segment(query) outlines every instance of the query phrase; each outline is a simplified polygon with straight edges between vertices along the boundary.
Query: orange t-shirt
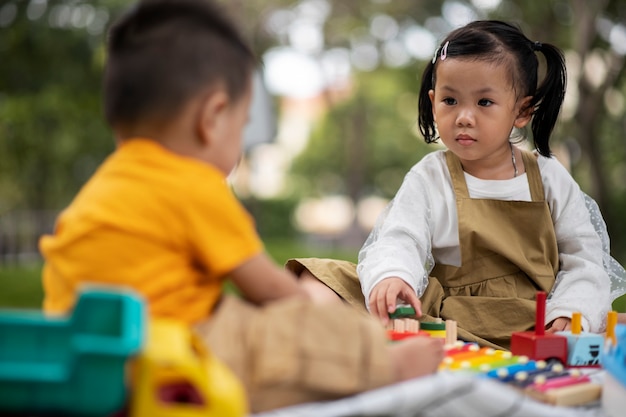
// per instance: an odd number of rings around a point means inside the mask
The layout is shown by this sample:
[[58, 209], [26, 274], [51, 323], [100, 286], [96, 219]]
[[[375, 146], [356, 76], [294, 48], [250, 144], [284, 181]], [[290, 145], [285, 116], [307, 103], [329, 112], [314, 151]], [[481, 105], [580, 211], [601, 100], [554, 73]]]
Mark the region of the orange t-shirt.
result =
[[133, 139], [124, 142], [101, 166], [59, 218], [53, 235], [41, 237], [40, 248], [45, 260], [43, 275], [44, 293], [44, 311], [51, 313], [63, 313], [72, 309], [79, 286], [86, 283], [128, 286], [146, 297], [151, 315], [176, 318], [191, 324], [208, 317], [221, 292], [222, 282], [230, 272], [263, 250], [252, 219], [232, 193], [222, 173], [208, 164], [172, 153], [156, 142], [144, 139]]

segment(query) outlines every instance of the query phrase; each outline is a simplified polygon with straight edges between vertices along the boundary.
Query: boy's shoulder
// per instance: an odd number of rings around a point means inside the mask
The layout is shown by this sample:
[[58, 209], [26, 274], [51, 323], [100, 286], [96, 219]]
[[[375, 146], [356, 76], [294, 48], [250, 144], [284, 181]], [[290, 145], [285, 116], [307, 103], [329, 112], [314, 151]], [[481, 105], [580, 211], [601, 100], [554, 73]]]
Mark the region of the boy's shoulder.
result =
[[234, 198], [223, 174], [215, 167], [189, 157], [185, 157], [169, 150], [154, 140], [137, 138], [124, 141], [102, 164], [81, 190], [77, 198], [81, 200], [87, 199], [91, 203], [105, 203], [109, 206], [120, 200], [120, 205], [131, 211], [132, 207], [193, 207], [209, 205], [219, 200], [221, 205]]
[[[141, 170], [149, 172], [150, 170], [159, 171], [166, 170], [170, 172], [173, 180], [180, 182], [186, 179], [175, 175], [184, 175], [187, 171], [191, 176], [201, 174], [204, 180], [215, 178], [218, 182], [222, 182], [225, 178], [219, 169], [208, 163], [199, 160], [195, 158], [183, 155], [169, 149], [155, 140], [140, 138], [133, 138], [125, 141], [121, 144], [112, 156], [117, 164], [125, 164], [139, 167]], [[198, 183], [195, 180], [193, 184]]]

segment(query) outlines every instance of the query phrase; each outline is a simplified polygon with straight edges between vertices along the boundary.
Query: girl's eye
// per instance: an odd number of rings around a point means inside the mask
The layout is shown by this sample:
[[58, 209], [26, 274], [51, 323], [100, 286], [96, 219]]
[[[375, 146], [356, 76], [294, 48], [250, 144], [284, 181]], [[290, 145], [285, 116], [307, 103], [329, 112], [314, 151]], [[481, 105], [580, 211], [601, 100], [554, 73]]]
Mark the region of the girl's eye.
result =
[[487, 99], [481, 99], [478, 101], [478, 105], [480, 106], [484, 106], [487, 107], [494, 103], [491, 100]]
[[442, 100], [444, 104], [449, 105], [454, 105], [456, 104], [456, 100], [453, 98], [445, 98]]

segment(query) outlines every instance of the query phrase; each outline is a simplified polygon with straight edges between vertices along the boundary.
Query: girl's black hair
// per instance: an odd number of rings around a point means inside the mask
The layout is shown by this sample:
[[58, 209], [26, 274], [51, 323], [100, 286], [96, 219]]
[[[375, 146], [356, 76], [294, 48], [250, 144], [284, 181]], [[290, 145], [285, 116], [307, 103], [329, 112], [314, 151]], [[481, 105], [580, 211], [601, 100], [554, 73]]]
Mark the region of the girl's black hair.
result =
[[[534, 144], [540, 154], [547, 157], [551, 156], [549, 141], [551, 133], [555, 125], [565, 95], [566, 83], [566, 67], [562, 52], [556, 47], [550, 44], [535, 42], [528, 39], [519, 28], [508, 23], [494, 20], [472, 22], [450, 33], [442, 42], [436, 53], [433, 61], [428, 63], [423, 74], [419, 96], [419, 128], [427, 143], [438, 141], [429, 93], [434, 88], [436, 81], [436, 70], [443, 45], [447, 44], [446, 51], [447, 57], [479, 60], [509, 65], [513, 80], [513, 86], [519, 98], [532, 96], [529, 106], [534, 111], [531, 126]], [[540, 52], [545, 56], [546, 72], [544, 80], [538, 85], [538, 69], [539, 63], [535, 52]]]

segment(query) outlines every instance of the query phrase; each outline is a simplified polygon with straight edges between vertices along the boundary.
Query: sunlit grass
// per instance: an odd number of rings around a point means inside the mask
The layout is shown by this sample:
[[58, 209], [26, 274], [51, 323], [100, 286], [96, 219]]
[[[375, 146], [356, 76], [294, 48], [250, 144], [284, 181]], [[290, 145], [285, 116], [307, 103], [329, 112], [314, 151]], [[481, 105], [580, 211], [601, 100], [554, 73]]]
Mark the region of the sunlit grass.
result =
[[[0, 308], [40, 308], [43, 298], [43, 292], [41, 284], [41, 264], [34, 264], [27, 266], [0, 266]], [[356, 261], [357, 250], [338, 250], [329, 245], [322, 245], [318, 244], [314, 246], [291, 240], [276, 240], [274, 241], [266, 241], [266, 249], [277, 264], [284, 265], [289, 258], [298, 257], [324, 257]], [[236, 292], [235, 288], [227, 282], [225, 290], [229, 292]]]

